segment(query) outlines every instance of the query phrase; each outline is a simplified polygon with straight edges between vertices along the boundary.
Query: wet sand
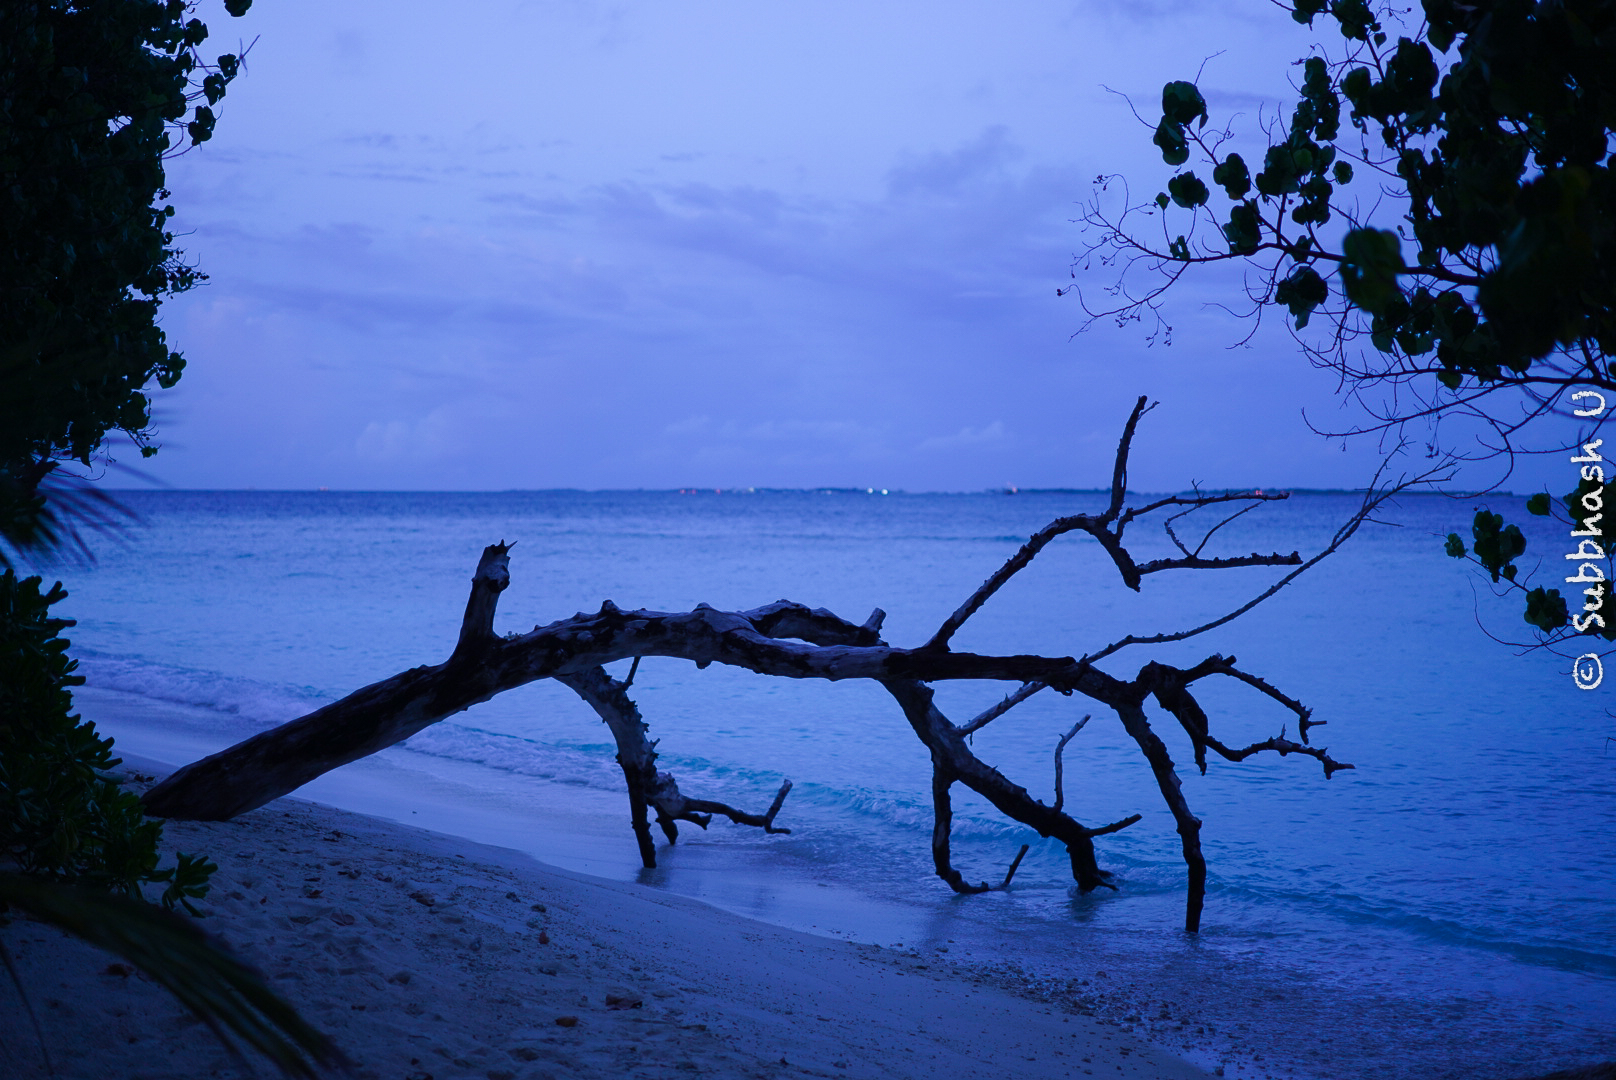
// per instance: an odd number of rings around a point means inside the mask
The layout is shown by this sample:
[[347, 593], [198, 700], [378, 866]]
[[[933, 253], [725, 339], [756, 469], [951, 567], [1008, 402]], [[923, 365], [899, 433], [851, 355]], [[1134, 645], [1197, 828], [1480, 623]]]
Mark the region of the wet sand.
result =
[[[294, 799], [283, 799], [229, 823], [168, 823], [164, 849], [206, 853], [219, 864], [204, 923], [349, 1055], [359, 1077], [393, 1080], [685, 1077], [1076, 1077], [1199, 1078], [1208, 1074], [1097, 1019], [1022, 998], [950, 966], [945, 956], [830, 940], [761, 923], [665, 892], [545, 866], [525, 855]], [[99, 1080], [251, 1076], [253, 1072], [142, 975], [119, 973], [111, 957], [20, 920], [4, 929], [37, 1012], [58, 1076]], [[0, 1074], [20, 1079], [46, 1076], [39, 1046], [11, 985], [0, 985]]]

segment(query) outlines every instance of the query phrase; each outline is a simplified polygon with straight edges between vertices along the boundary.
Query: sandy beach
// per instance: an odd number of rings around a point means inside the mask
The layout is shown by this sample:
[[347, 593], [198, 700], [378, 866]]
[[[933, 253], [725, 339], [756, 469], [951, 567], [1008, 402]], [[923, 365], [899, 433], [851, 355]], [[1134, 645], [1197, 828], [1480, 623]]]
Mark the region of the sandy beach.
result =
[[[208, 853], [220, 866], [203, 907], [206, 927], [256, 968], [317, 1027], [331, 1035], [366, 1080], [528, 1080], [606, 1077], [1103, 1077], [1194, 1078], [1208, 1074], [1097, 1019], [1019, 997], [954, 964], [943, 951], [898, 950], [825, 939], [752, 921], [679, 896], [551, 868], [521, 854], [294, 799], [284, 799], [228, 823], [170, 822], [164, 849]], [[161, 1080], [256, 1075], [142, 975], [45, 927], [17, 921], [4, 930], [33, 1002], [58, 1076], [89, 1079]], [[47, 1075], [38, 1043], [9, 981], [0, 991], [0, 1074], [22, 1080]]]

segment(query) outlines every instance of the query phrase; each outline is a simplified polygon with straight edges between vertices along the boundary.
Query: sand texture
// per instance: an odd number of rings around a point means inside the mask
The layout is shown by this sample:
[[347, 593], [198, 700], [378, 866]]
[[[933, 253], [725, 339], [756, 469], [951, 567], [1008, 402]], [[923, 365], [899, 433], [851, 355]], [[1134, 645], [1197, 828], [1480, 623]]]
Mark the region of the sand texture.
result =
[[[288, 798], [228, 823], [169, 823], [165, 848], [206, 852], [220, 865], [204, 922], [349, 1055], [358, 1077], [385, 1080], [827, 1076], [852, 1078], [1099, 1077], [1194, 1078], [1207, 1074], [1089, 1017], [1068, 1014], [941, 968], [935, 958], [828, 940], [754, 922], [674, 895], [547, 868], [525, 856]], [[92, 1080], [162, 1080], [256, 1075], [143, 976], [47, 928], [19, 920], [1, 931], [16, 956], [59, 1076]], [[39, 1046], [10, 982], [0, 978], [0, 1077], [46, 1077]]]

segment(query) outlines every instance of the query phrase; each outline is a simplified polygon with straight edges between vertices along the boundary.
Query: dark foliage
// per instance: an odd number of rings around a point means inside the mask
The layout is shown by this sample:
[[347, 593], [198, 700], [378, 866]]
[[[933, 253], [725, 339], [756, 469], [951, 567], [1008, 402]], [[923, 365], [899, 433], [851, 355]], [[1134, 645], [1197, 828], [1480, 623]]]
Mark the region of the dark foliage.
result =
[[[1167, 164], [1182, 167], [1197, 150], [1213, 182], [1210, 189], [1193, 168], [1176, 174], [1154, 201], [1109, 218], [1097, 202], [1087, 220], [1100, 233], [1093, 248], [1155, 272], [1151, 287], [1139, 294], [1123, 281], [1117, 305], [1093, 314], [1129, 317], [1158, 312], [1158, 300], [1189, 265], [1244, 259], [1262, 268], [1254, 301], [1285, 306], [1300, 330], [1315, 313], [1331, 316], [1328, 340], [1303, 339], [1316, 359], [1340, 370], [1358, 392], [1398, 385], [1414, 392], [1386, 423], [1472, 404], [1498, 388], [1524, 388], [1545, 403], [1572, 382], [1616, 391], [1608, 354], [1616, 341], [1616, 185], [1611, 172], [1612, 130], [1616, 123], [1616, 0], [1533, 3], [1528, 0], [1424, 0], [1424, 25], [1395, 42], [1364, 0], [1302, 0], [1291, 9], [1294, 20], [1311, 26], [1322, 15], [1336, 23], [1343, 45], [1306, 57], [1289, 124], [1268, 124], [1261, 168], [1253, 175], [1242, 155], [1224, 150], [1237, 134], [1209, 125], [1208, 106], [1193, 81], [1168, 82], [1153, 139]], [[1347, 186], [1364, 174], [1396, 197], [1362, 207]], [[1166, 216], [1171, 205], [1192, 211], [1184, 235], [1171, 239]], [[1140, 212], [1162, 217], [1162, 243], [1135, 230]], [[1211, 204], [1214, 187], [1229, 206], [1220, 214]], [[1366, 334], [1373, 351], [1359, 355]]]
[[[180, 376], [184, 358], [170, 349], [156, 319], [161, 301], [205, 280], [173, 244], [164, 158], [210, 138], [216, 118], [215, 108], [242, 64], [238, 54], [225, 53], [209, 64], [198, 51], [209, 33], [183, 0], [9, 0], [0, 7], [0, 395], [0, 534], [22, 545], [54, 544], [63, 534], [61, 517], [50, 521], [39, 485], [65, 460], [88, 465], [110, 431], [123, 431], [147, 454], [152, 453], [148, 384], [171, 387]], [[230, 0], [231, 14], [242, 14], [251, 0]]]
[[[1566, 390], [1598, 390], [1616, 407], [1616, 174], [1616, 0], [1423, 0], [1420, 13], [1374, 7], [1365, 0], [1299, 0], [1287, 6], [1297, 24], [1332, 24], [1339, 37], [1298, 61], [1297, 99], [1288, 117], [1266, 116], [1257, 171], [1230, 146], [1241, 138], [1232, 126], [1217, 126], [1195, 82], [1168, 82], [1152, 140], [1175, 170], [1197, 155], [1213, 184], [1182, 168], [1151, 203], [1115, 207], [1104, 194], [1117, 180], [1106, 176], [1085, 220], [1095, 238], [1083, 258], [1121, 272], [1091, 316], [1166, 324], [1161, 304], [1171, 287], [1196, 266], [1233, 261], [1245, 267], [1253, 325], [1274, 305], [1283, 310], [1310, 359], [1334, 372], [1374, 418], [1355, 432], [1382, 432], [1420, 421], [1432, 453], [1501, 457], [1568, 446], [1565, 426], [1534, 423], [1577, 410]], [[1520, 531], [1484, 509], [1473, 526], [1474, 558], [1493, 580], [1526, 595], [1525, 619], [1549, 644], [1590, 632], [1616, 639], [1616, 618], [1575, 619], [1556, 589], [1528, 589], [1516, 579], [1515, 561], [1525, 550]], [[1464, 437], [1483, 432], [1475, 444], [1444, 439], [1442, 421], [1461, 417]], [[1571, 500], [1565, 500], [1575, 529], [1589, 511]], [[1456, 533], [1448, 537], [1448, 553], [1463, 558], [1467, 549]], [[1551, 511], [1545, 496], [1532, 512]]]
[[112, 753], [112, 741], [99, 736], [93, 724], [72, 714], [71, 687], [83, 683], [67, 653], [69, 642], [58, 635], [73, 621], [51, 617], [49, 609], [67, 595], [59, 584], [42, 591], [40, 577], [20, 579], [10, 569], [0, 575], [0, 843], [4, 854], [21, 869], [94, 888], [139, 896], [142, 884], [164, 883], [163, 906], [181, 905], [195, 913], [188, 900], [206, 895], [208, 877], [215, 867], [204, 858], [180, 854], [176, 866], [158, 869], [161, 823], [145, 818], [138, 798], [107, 773], [120, 762]]
[[[198, 53], [209, 32], [183, 0], [8, 0], [0, 5], [0, 569], [0, 863], [23, 872], [0, 872], [0, 910], [17, 909], [128, 959], [165, 987], [221, 1037], [231, 1034], [289, 1075], [314, 1077], [318, 1065], [342, 1065], [341, 1055], [245, 967], [168, 909], [205, 896], [214, 866], [204, 857], [180, 853], [174, 866], [158, 868], [161, 823], [146, 819], [138, 799], [113, 776], [112, 742], [72, 713], [71, 687], [82, 683], [59, 632], [72, 624], [49, 613], [66, 594], [60, 583], [43, 592], [39, 577], [17, 578], [14, 560], [89, 557], [85, 533], [116, 531], [129, 514], [79, 478], [52, 476], [67, 461], [89, 468], [110, 432], [121, 431], [151, 455], [149, 384], [172, 387], [184, 366], [156, 322], [160, 303], [205, 280], [174, 245], [164, 159], [211, 138], [216, 106], [241, 68], [241, 55], [227, 52], [210, 65]], [[162, 909], [142, 902], [146, 884], [162, 884]], [[251, 0], [224, 0], [230, 15], [244, 15]], [[1, 940], [0, 959], [17, 976]]]

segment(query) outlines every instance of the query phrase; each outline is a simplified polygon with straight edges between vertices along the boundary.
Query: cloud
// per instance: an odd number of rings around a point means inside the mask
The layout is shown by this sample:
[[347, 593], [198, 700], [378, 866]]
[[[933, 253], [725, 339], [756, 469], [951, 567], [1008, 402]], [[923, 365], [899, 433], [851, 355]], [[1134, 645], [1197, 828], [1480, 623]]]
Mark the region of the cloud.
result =
[[440, 409], [414, 420], [370, 421], [354, 441], [354, 450], [359, 459], [370, 463], [387, 464], [415, 463], [436, 461], [452, 455], [461, 448], [458, 426], [445, 410]]
[[[1117, 426], [1140, 391], [1179, 406], [1161, 484], [1182, 485], [1188, 459], [1207, 483], [1281, 482], [1276, 463], [1314, 482], [1353, 482], [1359, 470], [1320, 462], [1297, 406], [1334, 400], [1282, 333], [1230, 354], [1246, 327], [1202, 302], [1240, 297], [1239, 281], [1174, 289], [1177, 346], [1147, 350], [1137, 327], [1100, 326], [1073, 341], [1084, 316], [1076, 298], [1055, 298], [1084, 239], [1074, 224], [1097, 171], [1123, 171], [1151, 193], [1167, 176], [1143, 129], [1099, 82], [1126, 87], [1145, 105], [1248, 20], [1209, 4], [1156, 3], [1145, 20], [1127, 6], [995, 9], [964, 5], [921, 8], [742, 9], [623, 7], [618, 31], [607, 7], [585, 0], [499, 11], [475, 29], [401, 17], [366, 30], [364, 67], [378, 80], [335, 111], [311, 70], [331, 36], [294, 5], [265, 11], [278, 27], [217, 139], [172, 165], [187, 247], [213, 277], [208, 287], [164, 305], [164, 324], [192, 364], [171, 400], [174, 444], [192, 448], [155, 462], [178, 484], [407, 487], [868, 486], [976, 490], [1013, 477], [1027, 487], [1103, 483]], [[1274, 39], [1293, 24], [1264, 11], [1249, 18], [1276, 33], [1241, 36], [1205, 74], [1229, 95], [1284, 93], [1296, 42]], [[438, 64], [446, 34], [494, 51], [471, 83]], [[1098, 267], [1084, 291], [1117, 283]]]
[[705, 415], [667, 426], [665, 434], [702, 443], [701, 453], [726, 454], [733, 450], [765, 454], [780, 460], [821, 460], [843, 454], [864, 457], [879, 455], [885, 451], [887, 440], [885, 426], [851, 419], [799, 419], [729, 420], [715, 424]]
[[711, 429], [711, 419], [708, 415], [692, 416], [680, 421], [668, 425], [662, 430], [665, 434], [679, 436], [704, 434]]
[[1005, 438], [1005, 430], [1001, 421], [996, 420], [982, 428], [964, 427], [953, 435], [928, 438], [919, 443], [915, 449], [922, 452], [932, 452], [973, 448], [989, 444], [1002, 442]]
[[1008, 127], [995, 125], [987, 128], [973, 140], [953, 150], [932, 152], [924, 155], [910, 155], [888, 173], [887, 182], [890, 195], [901, 198], [922, 195], [955, 195], [970, 184], [1001, 175], [1007, 165], [1025, 155], [1010, 141]]

